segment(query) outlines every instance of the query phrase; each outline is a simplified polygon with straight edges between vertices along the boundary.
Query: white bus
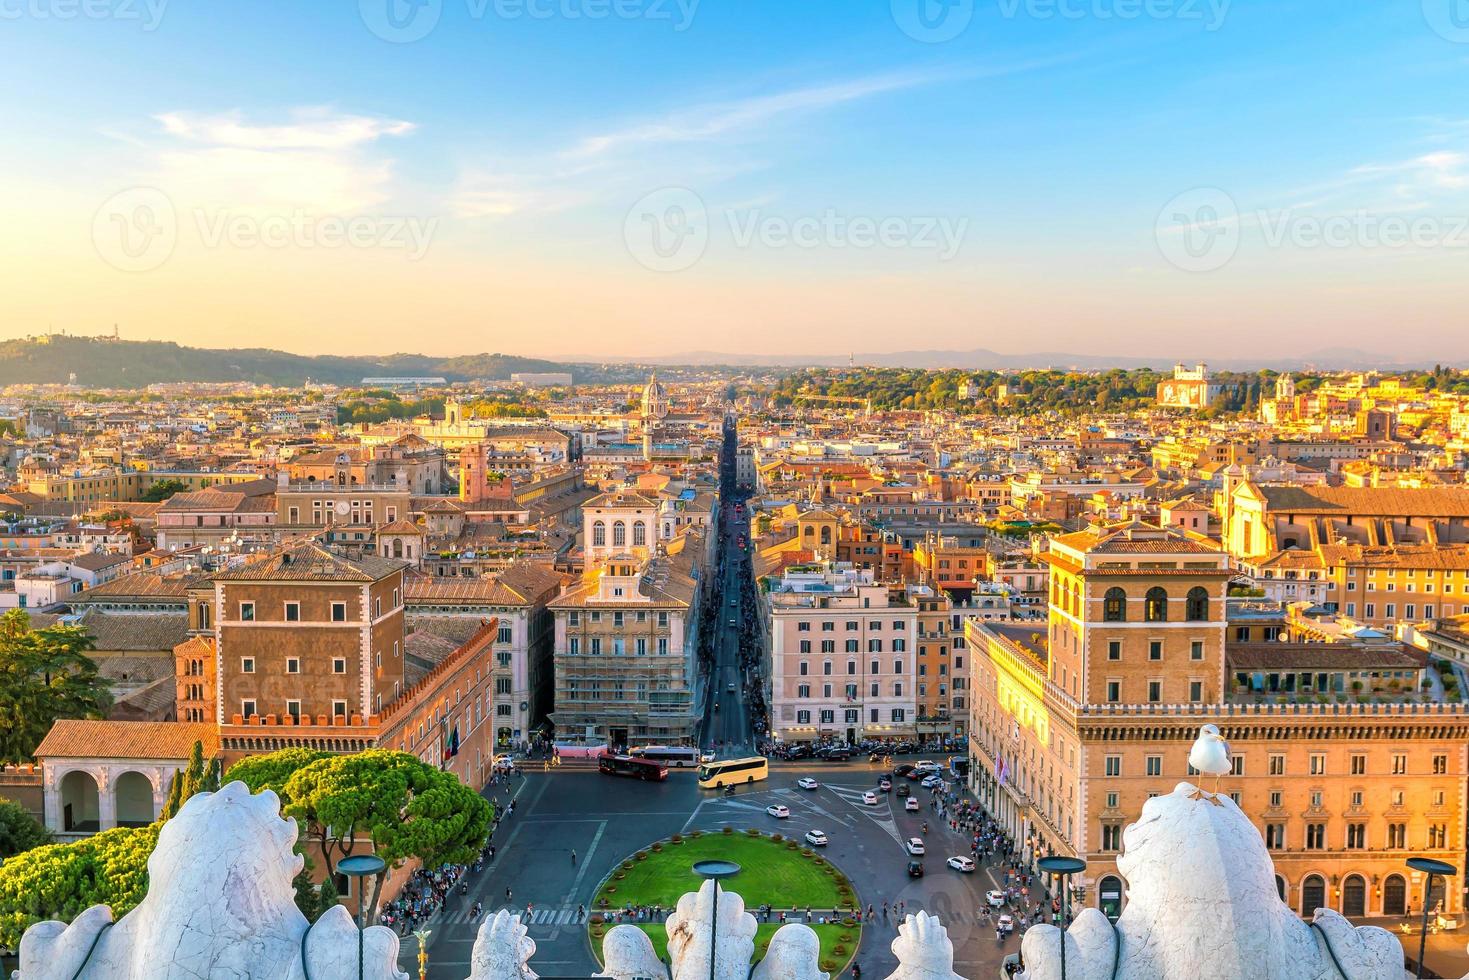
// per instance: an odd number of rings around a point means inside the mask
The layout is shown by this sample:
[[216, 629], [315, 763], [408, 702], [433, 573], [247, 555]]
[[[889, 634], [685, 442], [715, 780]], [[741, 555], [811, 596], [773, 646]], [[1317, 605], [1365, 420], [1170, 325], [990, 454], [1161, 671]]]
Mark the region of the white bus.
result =
[[748, 784], [768, 778], [768, 760], [764, 757], [751, 757], [713, 762], [701, 766], [698, 773], [698, 783], [701, 788], [716, 788], [728, 785]]
[[659, 763], [671, 768], [691, 768], [699, 765], [700, 751], [695, 747], [650, 745], [631, 749], [628, 754], [633, 757]]

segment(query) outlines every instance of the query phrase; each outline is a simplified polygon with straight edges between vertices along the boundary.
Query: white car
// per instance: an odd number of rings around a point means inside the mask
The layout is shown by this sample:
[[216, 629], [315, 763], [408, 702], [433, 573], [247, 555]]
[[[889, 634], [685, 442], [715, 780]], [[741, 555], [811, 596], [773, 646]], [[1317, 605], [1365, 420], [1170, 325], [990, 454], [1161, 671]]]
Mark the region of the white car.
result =
[[790, 817], [790, 811], [787, 806], [779, 804], [772, 804], [766, 808], [766, 812], [773, 817], [780, 819], [785, 819]]
[[802, 789], [810, 791], [819, 788], [819, 782], [810, 776], [798, 779], [797, 786]]
[[909, 796], [905, 798], [905, 810], [911, 812], [915, 812], [920, 809], [920, 805], [916, 797]]
[[921, 855], [925, 854], [925, 846], [923, 841], [919, 838], [914, 837], [908, 839], [905, 843], [906, 850], [912, 855]]
[[989, 906], [997, 908], [1005, 904], [1006, 897], [1004, 892], [999, 890], [988, 890], [985, 895], [986, 901]]
[[716, 761], [716, 754], [713, 752], [705, 752], [700, 755], [700, 763], [711, 763]]
[[923, 760], [913, 764], [915, 771], [929, 773], [937, 773], [941, 772], [942, 768], [939, 764], [930, 760]]
[[805, 839], [809, 845], [820, 847], [828, 845], [828, 838], [822, 831], [816, 830], [810, 830], [805, 835]]
[[1014, 918], [1009, 914], [1002, 914], [999, 918], [997, 923], [999, 928], [1006, 933], [1013, 931], [1014, 927]]
[[975, 871], [975, 862], [970, 858], [966, 856], [954, 856], [947, 859], [946, 864], [950, 867], [958, 871], [967, 873]]
[[931, 789], [940, 785], [943, 781], [941, 776], [936, 774], [925, 777], [921, 782], [920, 787], [927, 789]]
[[878, 794], [872, 791], [866, 791], [863, 793], [862, 800], [863, 804], [869, 806], [874, 806], [878, 805]]

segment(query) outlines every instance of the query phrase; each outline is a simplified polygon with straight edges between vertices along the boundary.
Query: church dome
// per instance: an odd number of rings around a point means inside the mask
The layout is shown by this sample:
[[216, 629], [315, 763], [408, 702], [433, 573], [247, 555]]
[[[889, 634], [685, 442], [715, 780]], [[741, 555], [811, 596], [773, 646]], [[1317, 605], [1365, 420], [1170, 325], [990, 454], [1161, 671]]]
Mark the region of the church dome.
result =
[[668, 415], [669, 409], [666, 393], [662, 385], [657, 379], [655, 372], [650, 378], [643, 390], [641, 402], [641, 414], [645, 417], [661, 419]]

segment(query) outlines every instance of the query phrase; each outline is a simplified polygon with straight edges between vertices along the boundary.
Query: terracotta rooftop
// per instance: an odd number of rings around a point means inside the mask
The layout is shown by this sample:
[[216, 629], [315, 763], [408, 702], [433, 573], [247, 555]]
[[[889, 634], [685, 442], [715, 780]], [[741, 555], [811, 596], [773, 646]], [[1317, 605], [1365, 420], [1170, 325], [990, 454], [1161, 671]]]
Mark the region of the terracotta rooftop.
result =
[[109, 758], [146, 760], [188, 760], [194, 741], [202, 741], [206, 759], [218, 751], [217, 727], [208, 723], [148, 722], [66, 719], [58, 719], [33, 754], [38, 758]]

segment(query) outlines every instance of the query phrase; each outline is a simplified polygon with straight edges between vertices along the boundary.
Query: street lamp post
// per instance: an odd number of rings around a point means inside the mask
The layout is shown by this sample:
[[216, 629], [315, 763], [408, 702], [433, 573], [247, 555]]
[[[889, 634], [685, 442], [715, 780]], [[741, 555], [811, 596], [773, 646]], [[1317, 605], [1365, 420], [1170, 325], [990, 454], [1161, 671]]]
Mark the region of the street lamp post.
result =
[[694, 863], [692, 870], [706, 880], [712, 880], [716, 883], [713, 892], [713, 904], [711, 920], [711, 941], [709, 974], [710, 980], [714, 980], [717, 945], [717, 911], [719, 888], [719, 880], [737, 874], [741, 869], [740, 865], [731, 861], [717, 860], [706, 860]]
[[1065, 938], [1069, 915], [1069, 883], [1067, 879], [1073, 874], [1083, 871], [1086, 867], [1086, 862], [1077, 858], [1062, 856], [1048, 856], [1039, 859], [1037, 863], [1042, 871], [1061, 878], [1060, 892], [1062, 901], [1060, 934], [1061, 942], [1061, 977], [1065, 977], [1066, 950]]
[[1432, 899], [1434, 878], [1455, 876], [1459, 872], [1456, 867], [1445, 862], [1430, 858], [1414, 857], [1406, 861], [1407, 866], [1414, 870], [1427, 875], [1423, 902], [1419, 952], [1416, 976], [1421, 979], [1423, 977], [1429, 907]]
[[336, 864], [336, 871], [358, 880], [356, 884], [359, 899], [357, 921], [359, 938], [358, 947], [358, 980], [364, 980], [365, 889], [368, 878], [382, 874], [385, 870], [386, 864], [379, 856], [368, 854], [347, 856]]

